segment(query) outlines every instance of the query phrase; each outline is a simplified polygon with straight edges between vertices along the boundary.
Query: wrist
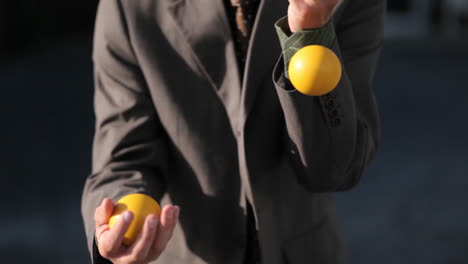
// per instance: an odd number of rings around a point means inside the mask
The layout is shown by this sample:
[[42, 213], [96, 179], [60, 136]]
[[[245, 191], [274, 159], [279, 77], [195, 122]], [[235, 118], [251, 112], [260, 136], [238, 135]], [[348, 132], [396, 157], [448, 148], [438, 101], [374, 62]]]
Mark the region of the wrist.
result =
[[289, 27], [292, 33], [303, 30], [316, 29], [320, 28], [324, 26], [331, 20], [334, 13], [343, 1], [341, 0], [325, 0], [321, 1], [315, 0], [289, 0], [288, 13], [288, 21]]
[[289, 27], [292, 33], [303, 30], [314, 29], [320, 28], [326, 25], [330, 21], [331, 17], [326, 15], [321, 14], [307, 13], [302, 12], [299, 14], [292, 10], [288, 12], [288, 21]]

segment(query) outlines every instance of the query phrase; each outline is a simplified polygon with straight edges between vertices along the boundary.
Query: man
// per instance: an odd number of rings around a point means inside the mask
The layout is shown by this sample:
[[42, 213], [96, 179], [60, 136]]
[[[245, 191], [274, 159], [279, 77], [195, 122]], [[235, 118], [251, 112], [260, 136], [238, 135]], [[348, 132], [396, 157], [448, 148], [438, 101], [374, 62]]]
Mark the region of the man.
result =
[[[343, 263], [345, 254], [336, 222], [333, 192], [347, 190], [355, 185], [376, 151], [378, 138], [378, 118], [371, 84], [382, 41], [382, 29], [385, 4], [383, 0], [249, 0], [231, 7], [229, 1], [201, 0], [101, 0], [97, 16], [94, 49], [96, 130], [93, 153], [93, 170], [85, 185], [82, 207], [89, 247], [94, 263], [146, 263], [262, 263], [266, 264]], [[287, 63], [296, 50], [311, 43], [327, 46], [337, 54], [343, 64], [343, 76], [337, 88], [329, 94], [318, 97], [307, 96], [294, 91], [285, 72]], [[144, 192], [165, 205], [161, 217], [149, 216], [139, 237], [131, 247], [121, 245], [121, 239], [133, 216], [126, 212], [111, 230], [107, 224], [116, 200], [127, 193]]]

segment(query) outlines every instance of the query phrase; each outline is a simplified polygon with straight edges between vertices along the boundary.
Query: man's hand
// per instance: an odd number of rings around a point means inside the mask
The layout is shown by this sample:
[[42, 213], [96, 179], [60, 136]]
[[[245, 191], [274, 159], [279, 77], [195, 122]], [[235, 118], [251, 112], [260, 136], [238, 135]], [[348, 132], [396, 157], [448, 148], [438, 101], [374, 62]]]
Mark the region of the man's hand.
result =
[[163, 208], [160, 219], [157, 215], [150, 215], [146, 217], [144, 225], [139, 235], [133, 244], [128, 247], [122, 244], [123, 237], [133, 218], [132, 212], [128, 211], [124, 212], [122, 216], [117, 221], [111, 230], [109, 228], [108, 223], [115, 206], [112, 200], [106, 198], [95, 211], [96, 239], [101, 256], [110, 260], [115, 264], [141, 264], [148, 263], [158, 258], [166, 246], [171, 237], [179, 215], [179, 207], [170, 205], [167, 205]]
[[331, 18], [333, 14], [337, 7], [341, 4], [342, 0], [289, 0], [288, 15], [288, 21], [291, 32], [294, 32], [305, 29], [310, 29], [319, 28], [325, 25]]

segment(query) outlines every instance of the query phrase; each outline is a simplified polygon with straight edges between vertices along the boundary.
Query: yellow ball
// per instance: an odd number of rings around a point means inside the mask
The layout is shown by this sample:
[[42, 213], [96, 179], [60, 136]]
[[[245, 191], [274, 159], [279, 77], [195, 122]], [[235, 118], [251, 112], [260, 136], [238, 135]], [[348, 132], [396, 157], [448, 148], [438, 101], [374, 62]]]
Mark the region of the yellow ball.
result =
[[340, 61], [334, 52], [324, 46], [316, 45], [311, 45], [303, 48], [296, 52], [291, 59], [288, 68], [288, 73], [290, 81], [297, 90], [304, 94], [314, 96], [318, 96], [326, 94], [335, 89], [341, 79], [342, 69]]
[[133, 220], [125, 234], [123, 240], [123, 244], [128, 246], [132, 244], [135, 240], [143, 226], [146, 217], [150, 214], [155, 214], [159, 216], [161, 214], [161, 210], [159, 204], [152, 198], [144, 194], [138, 193], [133, 193], [135, 194], [130, 194], [123, 197], [118, 201], [114, 209], [113, 215], [111, 217], [109, 221], [109, 227], [112, 228], [112, 227], [123, 212], [127, 211], [127, 210], [132, 212], [134, 216]]

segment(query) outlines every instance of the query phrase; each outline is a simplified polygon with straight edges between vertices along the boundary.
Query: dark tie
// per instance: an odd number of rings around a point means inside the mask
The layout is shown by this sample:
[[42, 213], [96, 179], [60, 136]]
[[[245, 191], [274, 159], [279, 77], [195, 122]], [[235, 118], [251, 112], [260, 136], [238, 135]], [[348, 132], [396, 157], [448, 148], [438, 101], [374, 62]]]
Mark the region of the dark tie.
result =
[[231, 0], [231, 4], [235, 9], [235, 13], [234, 18], [236, 27], [233, 33], [237, 48], [237, 55], [239, 62], [240, 69], [243, 70], [251, 33], [253, 25], [259, 4], [259, 0]]

